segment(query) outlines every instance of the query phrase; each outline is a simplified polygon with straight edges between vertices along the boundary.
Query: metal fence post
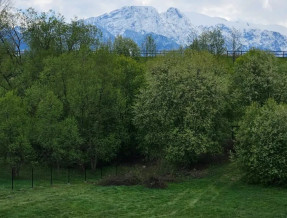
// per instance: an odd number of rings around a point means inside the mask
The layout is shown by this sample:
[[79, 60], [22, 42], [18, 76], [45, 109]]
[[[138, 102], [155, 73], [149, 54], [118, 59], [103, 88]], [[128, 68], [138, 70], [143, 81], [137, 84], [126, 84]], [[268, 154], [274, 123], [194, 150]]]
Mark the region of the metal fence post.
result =
[[70, 168], [68, 168], [68, 184], [70, 184]]
[[34, 171], [32, 166], [32, 189], [34, 186]]
[[11, 174], [12, 172], [11, 178], [12, 182], [11, 186], [12, 184], [12, 191], [14, 188], [14, 168], [12, 166], [12, 171]]
[[53, 167], [51, 165], [50, 178], [50, 184], [53, 185]]

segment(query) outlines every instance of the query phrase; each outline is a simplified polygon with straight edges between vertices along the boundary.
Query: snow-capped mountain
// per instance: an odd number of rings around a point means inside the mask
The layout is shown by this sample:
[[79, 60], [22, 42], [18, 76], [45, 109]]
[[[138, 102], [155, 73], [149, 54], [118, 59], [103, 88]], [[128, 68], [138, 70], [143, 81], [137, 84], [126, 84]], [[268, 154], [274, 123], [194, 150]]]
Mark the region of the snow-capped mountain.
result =
[[228, 42], [233, 28], [239, 31], [241, 37], [242, 49], [249, 49], [253, 47], [268, 50], [287, 50], [287, 28], [276, 25], [272, 25], [268, 26], [264, 25], [256, 25], [241, 21], [233, 22], [228, 21], [222, 18], [212, 17], [196, 13], [181, 13], [177, 8], [169, 8], [165, 13], [159, 13], [154, 7], [132, 6], [128, 6], [97, 17], [89, 18], [85, 20], [86, 23], [96, 25], [105, 33], [103, 37], [110, 37], [111, 40], [119, 34], [132, 39], [140, 45], [147, 34], [151, 34], [155, 39], [157, 46], [159, 50], [166, 49], [175, 49], [181, 46], [185, 46], [191, 43], [192, 35], [199, 35], [203, 30], [218, 27], [221, 29], [226, 41], [226, 46], [229, 47]]

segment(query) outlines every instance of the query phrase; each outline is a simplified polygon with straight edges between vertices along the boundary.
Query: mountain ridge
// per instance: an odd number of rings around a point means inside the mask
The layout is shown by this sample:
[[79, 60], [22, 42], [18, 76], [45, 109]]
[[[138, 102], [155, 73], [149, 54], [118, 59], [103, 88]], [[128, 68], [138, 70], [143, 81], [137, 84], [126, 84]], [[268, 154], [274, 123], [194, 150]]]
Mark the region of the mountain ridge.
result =
[[159, 51], [163, 49], [168, 50], [186, 46], [191, 43], [190, 36], [193, 34], [199, 35], [203, 31], [207, 29], [211, 29], [216, 27], [220, 28], [225, 39], [227, 49], [230, 49], [228, 43], [230, 39], [232, 29], [235, 28], [240, 32], [241, 36], [242, 49], [247, 50], [251, 48], [257, 48], [267, 50], [287, 50], [287, 29], [278, 25], [259, 25], [241, 21], [229, 21], [225, 19], [216, 17], [211, 17], [194, 12], [188, 13], [183, 13], [178, 9], [173, 7], [164, 12], [160, 13], [153, 7], [149, 6], [126, 6], [108, 13], [106, 13], [97, 17], [92, 17], [84, 20], [86, 23], [98, 26], [104, 31], [106, 35], [114, 36], [121, 35], [125, 37], [133, 39], [140, 46], [146, 34], [151, 34], [158, 40], [156, 41]]

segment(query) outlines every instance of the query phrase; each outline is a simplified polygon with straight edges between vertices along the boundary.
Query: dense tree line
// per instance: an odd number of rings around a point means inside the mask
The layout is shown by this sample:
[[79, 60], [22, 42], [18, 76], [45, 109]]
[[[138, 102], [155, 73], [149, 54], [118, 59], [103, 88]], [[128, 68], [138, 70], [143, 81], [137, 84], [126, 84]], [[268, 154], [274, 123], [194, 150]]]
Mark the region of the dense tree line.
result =
[[[35, 164], [39, 163], [49, 166], [60, 166], [67, 167], [78, 166], [96, 168], [98, 163], [109, 163], [114, 160], [123, 161], [140, 156], [149, 160], [164, 160], [176, 166], [191, 166], [203, 156], [222, 154], [225, 148], [225, 141], [231, 138], [232, 126], [238, 126], [234, 150], [236, 159], [246, 172], [249, 181], [268, 183], [279, 183], [286, 182], [286, 130], [285, 123], [286, 115], [287, 87], [286, 64], [266, 52], [253, 50], [236, 60], [235, 64], [227, 57], [221, 56], [223, 47], [222, 36], [218, 29], [205, 32], [180, 54], [171, 52], [164, 56], [152, 58], [141, 57], [139, 47], [132, 40], [117, 36], [114, 42], [105, 43], [101, 41], [101, 33], [96, 27], [88, 25], [77, 19], [67, 23], [63, 17], [51, 11], [42, 14], [31, 9], [13, 15], [7, 10], [1, 11], [0, 51], [0, 159], [19, 170], [22, 164]], [[142, 46], [147, 51], [156, 52], [156, 45], [149, 35]], [[22, 53], [20, 44], [27, 43], [27, 50]]]
[[[1, 29], [1, 46], [0, 73], [1, 113], [0, 136], [1, 158], [18, 168], [21, 164], [35, 162], [58, 166], [85, 165], [89, 164], [94, 169], [98, 162], [108, 162], [116, 158], [119, 153], [132, 156], [136, 146], [135, 137], [135, 128], [132, 122], [132, 107], [135, 97], [144, 81], [144, 69], [141, 63], [127, 56], [134, 57], [133, 52], [138, 52], [136, 45], [133, 41], [124, 39], [120, 37], [114, 42], [112, 51], [104, 44], [100, 42], [101, 33], [93, 26], [85, 25], [82, 21], [76, 20], [66, 23], [63, 17], [52, 11], [45, 13], [38, 13], [32, 9], [28, 9], [27, 11], [18, 15], [23, 29], [19, 29], [8, 22], [11, 13], [4, 14], [2, 21], [8, 21]], [[18, 37], [9, 32], [16, 32], [28, 45], [28, 51], [22, 52], [17, 50]], [[135, 48], [131, 53], [129, 48]]]

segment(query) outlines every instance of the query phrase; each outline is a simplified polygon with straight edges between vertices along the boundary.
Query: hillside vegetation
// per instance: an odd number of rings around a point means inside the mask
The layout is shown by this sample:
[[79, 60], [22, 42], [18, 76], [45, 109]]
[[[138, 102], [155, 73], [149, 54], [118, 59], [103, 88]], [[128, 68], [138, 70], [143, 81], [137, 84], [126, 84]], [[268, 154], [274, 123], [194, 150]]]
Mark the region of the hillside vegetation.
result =
[[286, 200], [287, 196], [286, 189], [282, 188], [269, 188], [260, 186], [248, 185], [239, 181], [240, 177], [240, 173], [235, 165], [225, 165], [220, 167], [216, 166], [209, 168], [207, 175], [203, 178], [199, 179], [189, 179], [176, 183], [170, 183], [168, 189], [159, 190], [155, 189], [148, 189], [141, 186], [135, 186], [131, 187], [121, 186], [102, 187], [87, 183], [81, 183], [72, 185], [62, 184], [55, 185], [52, 187], [43, 187], [32, 189], [27, 189], [16, 191], [1, 190], [0, 195], [0, 213], [2, 218], [19, 217], [118, 217], [158, 217], [162, 216], [171, 217], [279, 217], [285, 217], [287, 213]]
[[[101, 42], [101, 32], [94, 26], [86, 25], [81, 20], [74, 20], [70, 23], [65, 22], [63, 17], [53, 12], [39, 13], [30, 9], [20, 15], [1, 12], [0, 57], [0, 161], [12, 168], [16, 178], [23, 165], [90, 169], [94, 170], [100, 165], [108, 165], [113, 162], [121, 163], [133, 160], [161, 161], [172, 169], [188, 169], [205, 159], [212, 159], [219, 154], [227, 156], [231, 153], [233, 158], [244, 171], [249, 182], [285, 185], [287, 176], [286, 165], [287, 139], [286, 135], [287, 69], [286, 61], [278, 59], [273, 55], [263, 51], [253, 50], [242, 56], [237, 58], [234, 64], [231, 58], [223, 56], [222, 35], [218, 30], [206, 32], [188, 48], [161, 56], [154, 57], [156, 46], [151, 36], [147, 37], [144, 45], [146, 56], [142, 57], [136, 44], [131, 40], [120, 36], [113, 42]], [[22, 40], [27, 44], [27, 49], [24, 53], [20, 47]], [[19, 21], [24, 22], [21, 31], [15, 26]]]

